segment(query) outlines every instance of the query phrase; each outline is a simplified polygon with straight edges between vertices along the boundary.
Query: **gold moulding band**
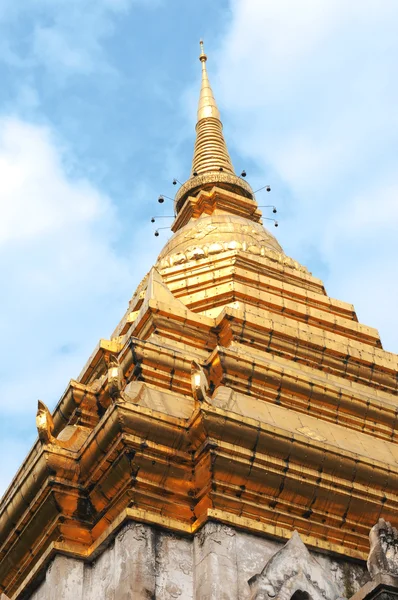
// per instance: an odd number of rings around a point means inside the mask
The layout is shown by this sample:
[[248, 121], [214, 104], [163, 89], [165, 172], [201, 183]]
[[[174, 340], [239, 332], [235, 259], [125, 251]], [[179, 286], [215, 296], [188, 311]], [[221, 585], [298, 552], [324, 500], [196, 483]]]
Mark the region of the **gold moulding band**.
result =
[[217, 169], [203, 174], [192, 177], [183, 184], [176, 193], [174, 203], [176, 214], [180, 211], [187, 197], [195, 193], [200, 187], [221, 184], [221, 188], [226, 186], [237, 193], [243, 193], [243, 195], [250, 198], [254, 198], [254, 194], [252, 188], [246, 181], [232, 173], [228, 172], [220, 171]]

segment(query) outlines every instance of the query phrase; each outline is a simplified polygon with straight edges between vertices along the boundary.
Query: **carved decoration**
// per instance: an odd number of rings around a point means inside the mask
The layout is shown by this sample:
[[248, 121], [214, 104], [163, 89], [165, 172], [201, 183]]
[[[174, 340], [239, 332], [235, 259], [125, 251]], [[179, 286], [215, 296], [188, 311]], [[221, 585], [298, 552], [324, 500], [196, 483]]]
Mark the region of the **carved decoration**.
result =
[[300, 597], [305, 598], [309, 597], [313, 600], [336, 600], [340, 597], [339, 590], [326, 571], [311, 555], [295, 530], [289, 541], [268, 562], [261, 573], [251, 578], [248, 583], [251, 591], [250, 600], [266, 600], [270, 599], [289, 600], [296, 592], [300, 592]]
[[239, 215], [229, 214], [222, 213], [205, 216], [188, 223], [178, 231], [175, 234], [166, 245], [159, 256], [159, 260], [168, 256], [181, 252], [185, 253], [188, 249], [197, 245], [208, 248], [215, 243], [222, 244], [221, 251], [226, 248], [225, 244], [232, 242], [239, 242], [242, 249], [246, 251], [248, 247], [254, 246], [259, 248], [263, 247], [283, 254], [283, 250], [277, 240], [269, 231], [265, 229], [261, 223], [251, 221]]
[[213, 171], [213, 172], [205, 173], [191, 178], [184, 183], [179, 189], [175, 197], [174, 204], [176, 212], [179, 212], [188, 195], [194, 190], [209, 184], [224, 183], [231, 187], [235, 187], [237, 192], [244, 193], [247, 197], [252, 198], [254, 194], [250, 185], [242, 178], [230, 173]]
[[367, 563], [369, 573], [373, 579], [380, 574], [387, 574], [394, 577], [398, 577], [398, 530], [392, 526], [390, 522], [386, 522], [384, 519], [380, 518], [377, 524], [373, 526], [369, 533], [370, 547], [370, 551]]
[[122, 393], [123, 385], [123, 374], [118, 359], [115, 355], [109, 355], [107, 359], [108, 373], [108, 380], [107, 385], [109, 394], [114, 401], [121, 397]]
[[93, 393], [96, 394], [100, 391], [105, 382], [106, 378], [106, 373], [104, 373], [100, 375], [90, 384], [90, 387]]
[[194, 397], [196, 401], [202, 402], [207, 399], [209, 387], [208, 381], [204, 371], [202, 367], [194, 360], [191, 367], [191, 378], [192, 392]]
[[45, 404], [40, 399], [38, 402], [38, 408], [36, 416], [36, 424], [38, 431], [39, 438], [43, 443], [47, 444], [53, 442], [55, 438], [53, 437], [54, 425], [53, 419], [51, 414], [49, 410]]
[[45, 404], [39, 400], [38, 403], [38, 409], [36, 417], [36, 424], [38, 431], [39, 438], [44, 445], [53, 444], [61, 448], [75, 450], [81, 447], [89, 432], [86, 428], [75, 425], [68, 425], [62, 429], [56, 437], [53, 435], [55, 427], [51, 413]]
[[163, 258], [161, 256], [158, 262], [160, 268], [167, 268], [171, 266], [181, 264], [193, 260], [199, 260], [208, 257], [209, 255], [232, 250], [241, 250], [246, 253], [265, 257], [272, 261], [306, 274], [309, 274], [308, 269], [293, 259], [285, 255], [281, 252], [278, 252], [260, 244], [257, 246], [253, 245], [246, 247], [236, 240], [223, 243], [218, 243], [216, 248], [215, 244], [200, 246], [196, 245], [188, 248], [183, 252], [179, 252], [174, 254], [168, 255]]

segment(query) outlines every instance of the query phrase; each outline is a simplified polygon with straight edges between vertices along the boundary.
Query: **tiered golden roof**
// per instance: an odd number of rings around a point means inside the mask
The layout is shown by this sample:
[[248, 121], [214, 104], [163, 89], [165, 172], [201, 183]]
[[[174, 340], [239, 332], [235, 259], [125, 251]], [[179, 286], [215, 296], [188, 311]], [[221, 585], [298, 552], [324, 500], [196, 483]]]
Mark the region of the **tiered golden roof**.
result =
[[[55, 552], [93, 560], [127, 519], [148, 522], [188, 536], [212, 518], [249, 531], [285, 539], [297, 528], [307, 545], [363, 560], [368, 554], [368, 531], [381, 515], [393, 522], [398, 508], [397, 356], [383, 350], [377, 331], [359, 323], [352, 305], [328, 297], [322, 282], [284, 253], [275, 238], [261, 226], [261, 215], [249, 185], [232, 173], [215, 170], [191, 177], [176, 195], [177, 215], [172, 228], [175, 233], [160, 254], [156, 267], [143, 279], [111, 339], [100, 341], [77, 381], [72, 380], [52, 416], [41, 403], [37, 422], [39, 438], [0, 504], [0, 589], [16, 600], [33, 587]], [[209, 91], [203, 96], [215, 111]], [[201, 118], [218, 120], [214, 115]]]

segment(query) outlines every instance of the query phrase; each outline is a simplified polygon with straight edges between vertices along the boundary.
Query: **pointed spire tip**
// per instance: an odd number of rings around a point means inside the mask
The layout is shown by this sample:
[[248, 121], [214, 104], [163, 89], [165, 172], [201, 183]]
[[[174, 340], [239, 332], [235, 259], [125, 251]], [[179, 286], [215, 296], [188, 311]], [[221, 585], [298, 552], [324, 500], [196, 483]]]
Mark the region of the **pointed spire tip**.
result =
[[199, 60], [202, 62], [206, 62], [207, 60], [207, 56], [204, 51], [204, 43], [202, 39], [201, 38], [200, 43], [201, 53], [199, 57]]
[[210, 84], [207, 72], [206, 65], [207, 57], [204, 51], [203, 39], [200, 43], [201, 52], [199, 58], [202, 64], [202, 78], [196, 125], [197, 137], [194, 153], [192, 169], [192, 173], [199, 174], [212, 171], [218, 172], [225, 171], [230, 173], [234, 172], [222, 132], [222, 125], [219, 112]]

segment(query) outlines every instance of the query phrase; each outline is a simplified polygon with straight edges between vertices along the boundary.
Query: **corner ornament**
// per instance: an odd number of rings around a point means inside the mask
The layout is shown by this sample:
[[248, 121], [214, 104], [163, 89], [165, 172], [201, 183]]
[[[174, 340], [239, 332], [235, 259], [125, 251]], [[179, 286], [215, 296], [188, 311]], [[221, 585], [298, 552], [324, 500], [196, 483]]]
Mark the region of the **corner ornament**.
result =
[[77, 425], [67, 425], [58, 433], [57, 437], [54, 436], [55, 426], [51, 413], [45, 403], [39, 400], [38, 403], [38, 408], [36, 416], [36, 423], [39, 439], [45, 448], [49, 445], [53, 445], [53, 450], [56, 447], [76, 451], [83, 443], [87, 437], [89, 432], [88, 428], [83, 428]]
[[209, 384], [205, 373], [202, 367], [196, 361], [192, 361], [191, 370], [191, 379], [192, 393], [196, 401], [202, 402], [208, 399]]
[[36, 424], [38, 432], [39, 438], [43, 444], [48, 444], [54, 441], [53, 433], [54, 429], [54, 424], [51, 413], [45, 404], [40, 399], [38, 402], [38, 408], [36, 416]]
[[108, 377], [107, 388], [110, 396], [114, 402], [123, 397], [123, 384], [124, 382], [122, 369], [119, 362], [118, 358], [114, 355], [107, 356]]
[[385, 520], [380, 518], [377, 524], [373, 526], [369, 533], [370, 547], [370, 551], [367, 563], [368, 570], [373, 580], [377, 575], [386, 574], [398, 578], [398, 530]]

